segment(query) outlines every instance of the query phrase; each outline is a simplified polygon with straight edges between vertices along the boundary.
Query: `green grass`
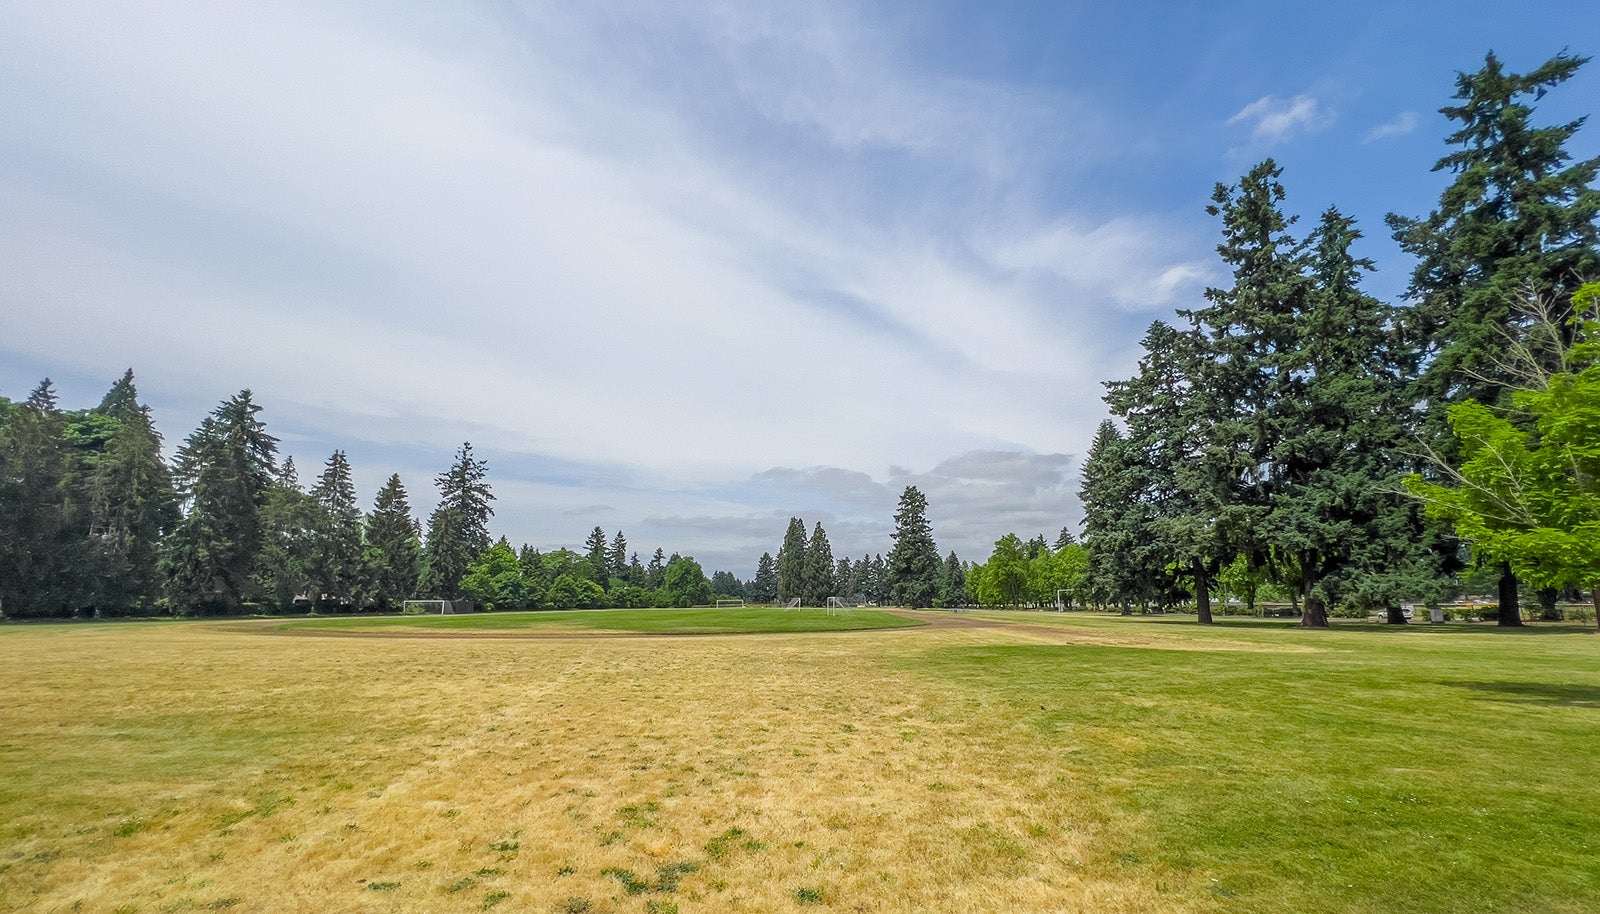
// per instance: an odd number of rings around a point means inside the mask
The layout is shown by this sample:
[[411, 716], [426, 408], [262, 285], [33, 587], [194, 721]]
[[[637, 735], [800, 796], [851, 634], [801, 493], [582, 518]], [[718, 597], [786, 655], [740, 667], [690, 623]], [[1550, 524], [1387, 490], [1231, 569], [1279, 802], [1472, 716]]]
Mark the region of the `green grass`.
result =
[[1002, 740], [1094, 787], [1119, 817], [1143, 824], [1106, 838], [1097, 853], [1130, 868], [1149, 867], [1206, 877], [1220, 909], [1246, 911], [1591, 911], [1600, 897], [1600, 782], [1593, 769], [1600, 752], [1600, 639], [1576, 626], [1548, 626], [1510, 635], [1490, 627], [1354, 626], [1307, 632], [1282, 623], [1253, 621], [1203, 628], [1188, 621], [1009, 614], [1012, 619], [1115, 633], [1311, 648], [1302, 652], [1165, 650], [1076, 644], [942, 648], [901, 662], [949, 690], [949, 714], [967, 721], [975, 738]]
[[346, 630], [403, 629], [458, 631], [592, 631], [658, 634], [735, 634], [825, 632], [913, 627], [922, 623], [878, 610], [858, 610], [832, 615], [820, 609], [786, 610], [766, 607], [718, 609], [704, 608], [682, 609], [600, 610], [489, 613], [443, 616], [419, 616], [349, 617], [293, 621], [277, 626], [281, 630], [308, 629]]

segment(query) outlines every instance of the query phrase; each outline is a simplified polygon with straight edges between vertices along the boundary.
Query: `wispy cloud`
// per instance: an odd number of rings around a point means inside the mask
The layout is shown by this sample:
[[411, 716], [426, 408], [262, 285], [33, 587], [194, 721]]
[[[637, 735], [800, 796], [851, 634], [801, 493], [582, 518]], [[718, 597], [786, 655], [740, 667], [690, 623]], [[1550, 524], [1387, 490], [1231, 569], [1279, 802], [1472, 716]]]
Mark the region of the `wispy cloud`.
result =
[[1269, 94], [1247, 105], [1228, 119], [1227, 124], [1249, 124], [1251, 128], [1251, 141], [1258, 143], [1274, 143], [1288, 139], [1297, 134], [1314, 132], [1330, 125], [1334, 117], [1315, 98], [1308, 95], [1297, 95], [1286, 100]]
[[1414, 112], [1407, 111], [1401, 113], [1390, 121], [1372, 128], [1368, 130], [1363, 139], [1364, 144], [1388, 138], [1406, 135], [1414, 131], [1418, 125], [1419, 121], [1418, 115]]
[[[1161, 212], [1117, 215], [1017, 201], [1118, 149], [1114, 117], [1069, 94], [1045, 100], [1017, 86], [927, 71], [853, 11], [825, 4], [775, 11], [730, 4], [595, 9], [563, 3], [467, 3], [367, 12], [288, 3], [243, 10], [211, 5], [0, 5], [0, 147], [17, 152], [0, 161], [0, 308], [9, 316], [2, 360], [112, 378], [133, 364], [171, 442], [228, 392], [250, 385], [306, 467], [337, 446], [374, 455], [368, 486], [384, 478], [383, 449], [448, 451], [469, 436], [508, 478], [519, 460], [561, 463], [565, 480], [505, 484], [496, 520], [515, 539], [561, 542], [587, 511], [630, 529], [634, 518], [768, 517], [781, 494], [703, 495], [779, 463], [861, 469], [926, 465], [970, 451], [1065, 454], [1089, 439], [1101, 412], [1097, 382], [1126, 368], [1124, 312], [1170, 306], [1203, 284], [1203, 245]], [[407, 482], [421, 511], [438, 465]]]

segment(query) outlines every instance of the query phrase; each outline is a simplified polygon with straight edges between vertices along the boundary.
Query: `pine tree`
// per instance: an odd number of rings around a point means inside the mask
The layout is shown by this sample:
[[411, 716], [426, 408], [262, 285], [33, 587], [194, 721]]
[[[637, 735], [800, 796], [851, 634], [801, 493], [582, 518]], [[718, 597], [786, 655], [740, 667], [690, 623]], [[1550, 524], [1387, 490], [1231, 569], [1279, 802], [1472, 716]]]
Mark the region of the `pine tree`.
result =
[[[293, 458], [289, 456], [283, 463], [267, 494], [261, 513], [262, 541], [254, 562], [256, 590], [280, 611], [290, 611], [296, 608], [298, 601], [314, 599], [319, 530], [325, 526], [324, 513], [315, 499], [302, 490]], [[310, 608], [309, 604], [301, 603], [299, 608]]]
[[65, 616], [73, 613], [76, 594], [70, 576], [75, 538], [69, 519], [68, 493], [70, 468], [64, 437], [65, 425], [51, 380], [46, 378], [14, 412], [0, 432], [0, 608], [11, 617]]
[[834, 563], [830, 544], [821, 522], [817, 522], [806, 547], [802, 576], [802, 601], [807, 605], [824, 605], [830, 596], [835, 596]]
[[903, 491], [895, 516], [894, 546], [889, 554], [887, 569], [889, 597], [895, 604], [918, 608], [930, 607], [936, 594], [941, 563], [926, 515], [927, 500], [915, 486], [909, 486]]
[[750, 584], [751, 599], [763, 603], [775, 601], [778, 596], [776, 565], [770, 553], [764, 552], [759, 559], [756, 573]]
[[1099, 602], [1119, 604], [1127, 613], [1129, 599], [1141, 596], [1140, 569], [1144, 567], [1144, 545], [1139, 505], [1143, 488], [1143, 477], [1138, 473], [1127, 441], [1111, 420], [1104, 420], [1099, 426], [1083, 465], [1080, 477], [1079, 497], [1085, 511], [1084, 530], [1090, 553], [1090, 591]]
[[796, 599], [805, 600], [805, 579], [807, 542], [804, 523], [801, 518], [791, 517], [776, 559], [778, 598], [781, 602], [787, 603]]
[[170, 473], [161, 456], [161, 438], [154, 428], [148, 408], [139, 403], [131, 368], [110, 390], [95, 411], [114, 420], [117, 425], [98, 460], [94, 461], [88, 487], [89, 511], [95, 581], [91, 601], [97, 614], [151, 611], [161, 596], [161, 582], [158, 570], [162, 538], [178, 523], [178, 513]]
[[651, 590], [659, 590], [663, 584], [666, 558], [662, 549], [658, 547], [654, 552], [650, 561], [647, 565], [645, 571], [646, 587]]
[[605, 589], [609, 586], [610, 572], [610, 562], [607, 537], [603, 529], [597, 525], [590, 533], [585, 542], [586, 557], [590, 578]]
[[312, 586], [320, 595], [319, 600], [342, 606], [353, 606], [364, 590], [366, 571], [363, 560], [361, 512], [358, 507], [349, 463], [343, 450], [335, 450], [326, 463], [323, 471], [310, 493], [320, 508], [313, 549]]
[[[947, 557], [942, 568], [939, 583], [939, 598], [943, 606], [950, 607], [965, 605], [966, 576], [963, 564], [952, 549]], [[1063, 534], [1070, 535], [1063, 527]]]
[[626, 583], [634, 583], [628, 580], [628, 545], [624, 533], [619, 529], [611, 542], [607, 558], [609, 576], [616, 578]]
[[1071, 545], [1075, 545], [1077, 542], [1076, 538], [1067, 526], [1063, 526], [1052, 548], [1056, 551]]
[[494, 513], [490, 503], [494, 498], [486, 481], [487, 462], [474, 457], [469, 442], [462, 445], [451, 468], [435, 479], [440, 493], [439, 504], [429, 518], [427, 539], [424, 548], [424, 569], [422, 589], [440, 599], [460, 599], [460, 582], [468, 567], [490, 544], [487, 519]]
[[[1523, 329], [1514, 306], [1530, 295], [1552, 305], [1559, 323], [1572, 314], [1571, 299], [1579, 284], [1600, 274], [1600, 190], [1594, 188], [1600, 157], [1573, 163], [1566, 146], [1584, 122], [1533, 127], [1529, 95], [1535, 100], [1572, 77], [1588, 59], [1560, 54], [1527, 74], [1509, 73], [1491, 52], [1479, 72], [1457, 74], [1455, 104], [1439, 110], [1461, 127], [1445, 141], [1458, 149], [1440, 158], [1433, 170], [1454, 172], [1456, 180], [1441, 194], [1439, 207], [1422, 220], [1390, 215], [1387, 221], [1401, 247], [1418, 258], [1407, 297], [1418, 302], [1410, 317], [1426, 368], [1416, 387], [1427, 418], [1425, 436], [1443, 456], [1454, 455], [1454, 442], [1445, 423], [1448, 406], [1472, 400], [1491, 406], [1505, 406], [1511, 384], [1504, 368], [1503, 350]], [[1521, 625], [1516, 578], [1505, 565], [1500, 578], [1500, 625]]]
[[183, 612], [238, 612], [255, 592], [255, 572], [263, 538], [262, 512], [274, 481], [277, 439], [268, 434], [256, 414], [260, 411], [248, 389], [223, 402], [186, 441], [176, 455], [174, 481], [185, 515], [166, 542], [163, 563], [169, 594], [175, 608]]
[[419, 526], [412, 513], [405, 488], [398, 474], [392, 474], [376, 495], [373, 509], [364, 530], [366, 564], [370, 575], [370, 604], [383, 611], [394, 611], [415, 594], [419, 583], [422, 555]]

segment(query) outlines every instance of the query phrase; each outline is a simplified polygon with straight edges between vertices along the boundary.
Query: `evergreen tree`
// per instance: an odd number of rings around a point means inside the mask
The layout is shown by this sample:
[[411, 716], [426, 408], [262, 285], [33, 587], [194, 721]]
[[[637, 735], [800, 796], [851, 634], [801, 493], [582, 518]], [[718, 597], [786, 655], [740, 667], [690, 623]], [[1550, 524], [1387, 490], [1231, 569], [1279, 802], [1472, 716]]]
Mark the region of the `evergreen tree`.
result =
[[97, 614], [150, 611], [161, 596], [161, 583], [158, 570], [162, 538], [177, 524], [178, 512], [171, 477], [161, 455], [161, 438], [154, 428], [148, 408], [139, 403], [131, 369], [110, 389], [96, 411], [113, 419], [117, 425], [90, 474], [88, 495], [95, 581], [91, 600]]
[[[939, 600], [945, 607], [957, 607], [965, 604], [966, 575], [963, 564], [952, 549], [944, 562], [939, 582]], [[1064, 527], [1062, 534], [1070, 536]]]
[[68, 506], [69, 462], [64, 440], [65, 425], [52, 383], [47, 377], [12, 414], [0, 432], [0, 608], [11, 617], [67, 616], [73, 612], [76, 603], [70, 563], [76, 553]]
[[634, 586], [643, 587], [647, 585], [647, 574], [646, 570], [639, 560], [638, 554], [634, 551], [630, 558], [626, 576], [629, 583]]
[[776, 565], [770, 553], [764, 552], [759, 559], [756, 573], [751, 582], [750, 591], [750, 599], [760, 602], [771, 602], [777, 599], [778, 593]]
[[487, 519], [494, 513], [489, 503], [494, 499], [486, 480], [487, 462], [474, 457], [469, 442], [462, 445], [451, 468], [437, 478], [435, 483], [440, 493], [439, 504], [430, 516], [424, 552], [423, 590], [440, 599], [459, 599], [461, 594], [460, 582], [468, 567], [490, 544]]
[[1077, 542], [1076, 538], [1067, 526], [1063, 526], [1052, 548], [1057, 551], [1068, 546], [1075, 545]]
[[[1530, 295], [1552, 303], [1560, 324], [1572, 314], [1571, 297], [1582, 282], [1600, 275], [1600, 191], [1594, 187], [1600, 157], [1573, 163], [1566, 147], [1583, 121], [1536, 128], [1529, 103], [1572, 77], [1588, 59], [1560, 54], [1527, 74], [1508, 73], [1492, 52], [1479, 72], [1457, 74], [1455, 103], [1439, 110], [1460, 127], [1445, 140], [1457, 149], [1438, 160], [1433, 170], [1453, 172], [1456, 180], [1441, 194], [1439, 207], [1422, 220], [1389, 215], [1389, 225], [1402, 248], [1418, 258], [1407, 297], [1418, 303], [1410, 316], [1412, 329], [1423, 348], [1424, 370], [1415, 393], [1427, 416], [1426, 438], [1446, 458], [1453, 456], [1454, 441], [1445, 425], [1448, 406], [1472, 400], [1492, 406], [1505, 405], [1510, 385], [1501, 356], [1509, 342], [1523, 332], [1514, 305]], [[1507, 565], [1500, 577], [1500, 625], [1520, 625], [1516, 579]]]
[[319, 594], [319, 601], [344, 606], [354, 605], [364, 589], [366, 575], [362, 542], [362, 519], [347, 458], [343, 450], [335, 450], [326, 462], [323, 472], [309, 494], [320, 506], [312, 559], [312, 586]]
[[420, 577], [422, 554], [419, 526], [413, 516], [405, 488], [398, 474], [392, 474], [376, 496], [372, 512], [365, 527], [365, 554], [370, 576], [370, 603], [383, 611], [395, 611], [416, 592]]
[[1138, 473], [1127, 440], [1109, 419], [1100, 424], [1081, 470], [1079, 496], [1085, 511], [1084, 530], [1090, 553], [1089, 590], [1098, 602], [1118, 604], [1127, 613], [1129, 599], [1143, 595], [1143, 572], [1146, 568], [1144, 524], [1140, 515], [1143, 480]]
[[256, 414], [261, 410], [247, 389], [223, 402], [182, 445], [175, 458], [174, 482], [185, 514], [166, 542], [163, 564], [172, 605], [182, 612], [238, 612], [254, 593], [254, 577], [263, 537], [262, 514], [274, 481], [277, 439], [268, 434]]
[[941, 564], [926, 514], [927, 500], [915, 486], [909, 486], [903, 491], [895, 516], [894, 546], [888, 558], [887, 569], [889, 597], [895, 604], [919, 608], [930, 607], [937, 590]]
[[881, 554], [875, 554], [871, 563], [867, 577], [871, 584], [869, 595], [870, 600], [881, 605], [888, 605], [891, 599], [890, 582], [887, 564]]
[[830, 543], [821, 523], [817, 522], [806, 547], [803, 571], [802, 600], [807, 605], [824, 605], [829, 597], [835, 595], [834, 564]]
[[666, 559], [663, 550], [658, 547], [654, 552], [650, 561], [645, 568], [645, 583], [647, 588], [651, 590], [659, 590], [663, 584]]
[[315, 598], [319, 535], [326, 526], [325, 514], [317, 500], [302, 490], [294, 462], [291, 456], [285, 460], [267, 493], [261, 513], [262, 536], [260, 549], [255, 558], [256, 589], [280, 611], [291, 611], [300, 598]]
[[804, 523], [801, 518], [791, 517], [776, 559], [778, 599], [785, 604], [795, 599], [805, 600], [805, 581], [807, 542]]
[[834, 593], [844, 597], [853, 597], [855, 593], [854, 582], [852, 576], [852, 565], [849, 559], [842, 557], [836, 561], [834, 571]]
[[1359, 280], [1371, 265], [1349, 251], [1359, 234], [1349, 218], [1330, 208], [1306, 243], [1309, 290], [1301, 313], [1294, 315], [1292, 348], [1279, 355], [1278, 370], [1289, 375], [1290, 393], [1281, 407], [1283, 420], [1268, 451], [1273, 493], [1261, 530], [1299, 572], [1304, 627], [1326, 626], [1328, 607], [1353, 599], [1364, 583], [1368, 599], [1385, 596], [1373, 585], [1378, 576], [1404, 582], [1409, 563], [1426, 561], [1424, 551], [1410, 548], [1420, 538], [1404, 523], [1413, 509], [1396, 493], [1393, 481], [1401, 467], [1397, 452], [1403, 441], [1402, 359], [1395, 358], [1391, 310], [1359, 290]]
[[585, 551], [590, 577], [604, 589], [609, 586], [610, 572], [611, 565], [606, 534], [601, 527], [595, 526], [585, 541]]
[[627, 541], [622, 530], [618, 530], [612, 540], [608, 555], [608, 572], [610, 576], [621, 580], [627, 583], [634, 583], [628, 579], [628, 556]]
[[532, 609], [540, 607], [548, 603], [548, 592], [553, 581], [540, 551], [524, 543], [518, 554], [518, 561], [527, 602]]

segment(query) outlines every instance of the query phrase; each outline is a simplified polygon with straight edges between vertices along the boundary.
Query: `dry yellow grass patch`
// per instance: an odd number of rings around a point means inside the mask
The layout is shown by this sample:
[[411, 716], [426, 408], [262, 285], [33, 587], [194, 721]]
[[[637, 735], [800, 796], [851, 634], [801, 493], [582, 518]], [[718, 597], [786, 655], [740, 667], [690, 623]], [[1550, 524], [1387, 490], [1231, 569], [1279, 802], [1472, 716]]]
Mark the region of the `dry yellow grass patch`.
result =
[[1145, 868], [1130, 874], [1099, 850], [1108, 831], [1141, 829], [1076, 778], [1060, 747], [994, 722], [978, 698], [949, 695], [888, 661], [937, 646], [1014, 640], [1005, 629], [942, 629], [848, 634], [575, 641], [273, 637], [192, 624], [35, 627], [0, 633], [9, 676], [0, 698], [0, 909], [8, 911], [786, 911], [1181, 911], [1191, 877]]

